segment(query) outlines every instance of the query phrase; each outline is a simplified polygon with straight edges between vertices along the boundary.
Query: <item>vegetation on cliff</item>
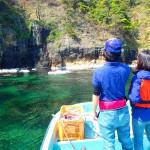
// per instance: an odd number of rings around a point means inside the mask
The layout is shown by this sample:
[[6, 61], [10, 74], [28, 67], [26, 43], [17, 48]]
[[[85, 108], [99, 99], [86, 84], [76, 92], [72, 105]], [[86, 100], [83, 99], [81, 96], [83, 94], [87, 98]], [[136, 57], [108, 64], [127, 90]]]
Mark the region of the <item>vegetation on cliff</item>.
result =
[[25, 14], [23, 10], [18, 6], [13, 4], [11, 1], [7, 0], [0, 0], [0, 11], [1, 9], [0, 18], [0, 37], [5, 39], [4, 41], [9, 44], [9, 42], [13, 41], [13, 39], [11, 39], [11, 35], [9, 33], [11, 32], [14, 37], [14, 38], [19, 39], [27, 38], [29, 33], [27, 27], [27, 19], [25, 18]]
[[48, 41], [59, 41], [59, 39], [63, 38], [66, 34], [73, 39], [78, 40], [84, 38], [85, 32], [90, 32], [89, 36], [93, 36], [92, 33], [95, 28], [95, 36], [100, 36], [98, 39], [94, 38], [94, 40], [101, 40], [103, 41], [110, 37], [114, 36], [118, 36], [124, 39], [127, 43], [131, 49], [139, 47], [143, 48], [149, 46], [147, 40], [149, 40], [149, 23], [150, 21], [148, 15], [150, 14], [149, 11], [150, 0], [109, 0], [111, 1], [105, 0], [55, 0], [57, 1], [49, 0], [39, 0], [37, 1], [33, 0], [29, 1], [23, 0], [18, 2], [22, 7], [25, 11], [27, 17], [30, 21], [37, 20], [47, 26], [51, 27], [51, 32], [48, 37]]

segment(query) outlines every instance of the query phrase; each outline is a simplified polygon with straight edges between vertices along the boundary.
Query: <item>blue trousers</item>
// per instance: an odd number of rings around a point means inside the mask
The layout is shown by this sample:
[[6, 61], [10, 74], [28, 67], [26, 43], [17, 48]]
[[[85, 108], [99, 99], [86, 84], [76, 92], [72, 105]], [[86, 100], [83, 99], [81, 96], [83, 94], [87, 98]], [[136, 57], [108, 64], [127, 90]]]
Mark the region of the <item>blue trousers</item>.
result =
[[145, 122], [138, 120], [137, 120], [133, 118], [132, 121], [133, 130], [134, 138], [134, 149], [137, 150], [144, 150], [143, 143], [144, 129], [145, 131], [145, 132], [149, 141], [150, 141], [150, 121], [146, 122]]
[[99, 119], [98, 119], [100, 127], [101, 135], [104, 141], [104, 150], [115, 150], [115, 131], [117, 131], [118, 136], [118, 140], [120, 141], [123, 150], [131, 150], [133, 149], [132, 142], [130, 138], [130, 129], [129, 122], [130, 118], [129, 113], [127, 105], [126, 107], [117, 110], [105, 111], [100, 111]]

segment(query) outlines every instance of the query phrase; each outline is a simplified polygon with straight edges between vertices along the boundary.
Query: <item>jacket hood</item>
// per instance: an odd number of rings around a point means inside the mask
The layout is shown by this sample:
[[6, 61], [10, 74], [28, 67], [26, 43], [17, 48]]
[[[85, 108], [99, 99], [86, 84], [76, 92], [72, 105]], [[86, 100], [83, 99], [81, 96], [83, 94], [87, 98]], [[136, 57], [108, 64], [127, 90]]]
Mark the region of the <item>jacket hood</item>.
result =
[[138, 78], [146, 79], [150, 79], [150, 71], [149, 71], [142, 70], [138, 72], [137, 75]]

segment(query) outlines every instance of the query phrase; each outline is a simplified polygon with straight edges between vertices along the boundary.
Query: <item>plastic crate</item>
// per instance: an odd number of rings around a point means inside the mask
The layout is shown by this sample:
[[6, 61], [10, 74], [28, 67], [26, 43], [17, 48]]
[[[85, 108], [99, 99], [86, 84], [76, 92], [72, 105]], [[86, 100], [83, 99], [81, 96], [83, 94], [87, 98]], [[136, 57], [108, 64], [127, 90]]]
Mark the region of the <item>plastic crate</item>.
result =
[[81, 114], [83, 111], [82, 107], [79, 105], [65, 105], [61, 107], [60, 112], [60, 118], [58, 122], [59, 134], [59, 138], [61, 141], [64, 140], [79, 140], [84, 139], [84, 120], [82, 116], [81, 115]]

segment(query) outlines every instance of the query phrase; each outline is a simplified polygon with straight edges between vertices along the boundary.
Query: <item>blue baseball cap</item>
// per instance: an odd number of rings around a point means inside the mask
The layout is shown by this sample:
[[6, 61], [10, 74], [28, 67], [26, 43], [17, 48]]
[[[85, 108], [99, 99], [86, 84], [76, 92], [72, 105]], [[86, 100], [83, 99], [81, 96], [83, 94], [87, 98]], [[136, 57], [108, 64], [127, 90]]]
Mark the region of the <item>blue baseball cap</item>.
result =
[[122, 44], [123, 46], [122, 40], [121, 40], [117, 38], [111, 38], [113, 39], [108, 39], [105, 43], [104, 50], [109, 52], [116, 53], [120, 53], [122, 48]]

